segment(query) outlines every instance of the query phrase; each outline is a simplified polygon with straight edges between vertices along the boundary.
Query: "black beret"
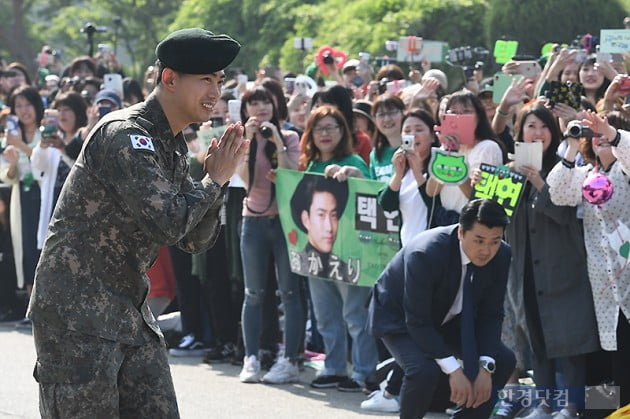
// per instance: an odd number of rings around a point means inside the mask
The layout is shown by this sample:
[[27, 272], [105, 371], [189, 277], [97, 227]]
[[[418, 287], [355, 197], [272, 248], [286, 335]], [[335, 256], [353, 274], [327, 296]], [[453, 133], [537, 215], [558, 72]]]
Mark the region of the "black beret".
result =
[[332, 178], [319, 175], [305, 174], [299, 182], [291, 199], [290, 204], [293, 221], [298, 228], [306, 233], [306, 229], [301, 220], [301, 215], [304, 210], [309, 211], [313, 196], [315, 192], [329, 192], [336, 198], [337, 204], [337, 218], [340, 219], [345, 209], [348, 199], [349, 190], [347, 182], [340, 182]]
[[156, 56], [164, 66], [183, 73], [192, 74], [210, 74], [224, 69], [234, 60], [240, 49], [240, 44], [229, 36], [224, 34], [216, 35], [210, 31], [199, 28], [189, 28], [172, 32], [156, 46]]

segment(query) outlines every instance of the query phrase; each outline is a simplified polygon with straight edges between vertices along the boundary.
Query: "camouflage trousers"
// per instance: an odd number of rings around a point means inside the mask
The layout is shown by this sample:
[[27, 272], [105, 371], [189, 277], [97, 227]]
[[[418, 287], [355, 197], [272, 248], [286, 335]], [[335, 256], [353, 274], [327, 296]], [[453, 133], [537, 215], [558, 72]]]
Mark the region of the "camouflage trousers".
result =
[[33, 331], [37, 357], [34, 375], [39, 384], [40, 414], [44, 418], [179, 418], [177, 403], [164, 343], [153, 333], [147, 333], [148, 343], [140, 346], [132, 346], [72, 331], [39, 326], [34, 322]]

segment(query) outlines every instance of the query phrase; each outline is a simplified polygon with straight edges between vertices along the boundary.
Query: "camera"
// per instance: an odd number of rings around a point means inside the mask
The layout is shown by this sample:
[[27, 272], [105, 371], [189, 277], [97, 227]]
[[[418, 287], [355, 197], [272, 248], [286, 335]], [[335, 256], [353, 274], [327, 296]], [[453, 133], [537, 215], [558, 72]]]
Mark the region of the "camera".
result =
[[571, 121], [567, 126], [566, 136], [574, 138], [586, 138], [591, 139], [595, 134], [590, 128], [583, 125], [578, 121]]
[[402, 140], [401, 149], [405, 151], [411, 151], [413, 150], [414, 142], [415, 138], [414, 135], [406, 134], [402, 136]]
[[334, 59], [330, 53], [328, 52], [327, 52], [323, 54], [322, 59], [323, 63], [327, 65], [333, 64], [334, 60]]
[[268, 139], [268, 138], [272, 137], [273, 133], [273, 132], [270, 127], [264, 126], [260, 128], [260, 132], [263, 137]]

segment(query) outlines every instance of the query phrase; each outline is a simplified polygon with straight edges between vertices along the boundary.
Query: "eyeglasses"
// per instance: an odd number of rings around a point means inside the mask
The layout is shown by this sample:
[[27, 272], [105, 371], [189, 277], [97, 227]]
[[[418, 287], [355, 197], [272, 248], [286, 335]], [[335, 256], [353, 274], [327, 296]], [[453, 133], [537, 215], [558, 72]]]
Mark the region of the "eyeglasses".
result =
[[402, 111], [398, 110], [391, 110], [393, 111], [385, 112], [380, 112], [375, 115], [377, 119], [385, 119], [386, 117], [390, 117], [392, 118], [399, 114]]
[[326, 133], [335, 133], [339, 131], [340, 127], [339, 125], [328, 125], [330, 126], [318, 127], [314, 128], [313, 131], [314, 134], [318, 135]]

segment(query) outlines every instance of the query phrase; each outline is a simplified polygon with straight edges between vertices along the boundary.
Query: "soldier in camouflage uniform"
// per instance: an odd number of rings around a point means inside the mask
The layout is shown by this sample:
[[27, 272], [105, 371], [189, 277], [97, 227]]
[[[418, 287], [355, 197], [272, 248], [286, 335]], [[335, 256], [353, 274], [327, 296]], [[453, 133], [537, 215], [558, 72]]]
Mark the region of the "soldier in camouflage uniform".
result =
[[237, 55], [241, 45], [229, 37], [200, 29], [187, 29], [172, 33], [156, 47], [159, 75], [156, 90], [145, 101], [130, 108], [109, 114], [92, 130], [65, 184], [53, 216], [37, 270], [28, 315], [32, 320], [37, 357], [34, 375], [40, 386], [40, 413], [44, 418], [178, 418], [179, 414], [163, 337], [146, 301], [149, 289], [146, 272], [156, 257], [160, 246], [175, 245], [188, 252], [201, 252], [213, 245], [220, 228], [219, 212], [227, 184], [248, 146], [241, 124], [230, 126], [220, 140], [210, 146], [204, 165], [207, 175], [200, 183], [193, 183], [188, 173], [187, 147], [181, 131], [190, 123], [208, 120], [224, 79], [223, 70]]

